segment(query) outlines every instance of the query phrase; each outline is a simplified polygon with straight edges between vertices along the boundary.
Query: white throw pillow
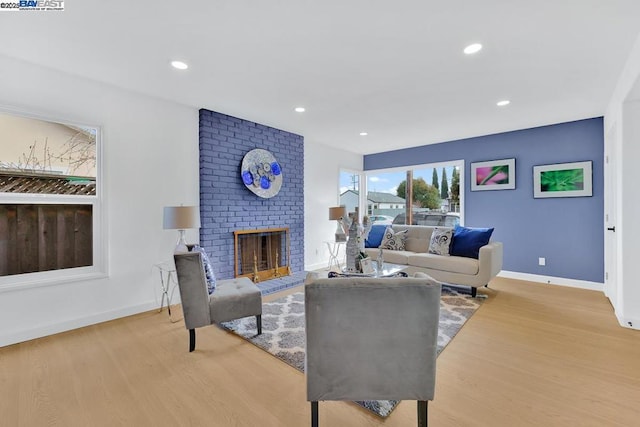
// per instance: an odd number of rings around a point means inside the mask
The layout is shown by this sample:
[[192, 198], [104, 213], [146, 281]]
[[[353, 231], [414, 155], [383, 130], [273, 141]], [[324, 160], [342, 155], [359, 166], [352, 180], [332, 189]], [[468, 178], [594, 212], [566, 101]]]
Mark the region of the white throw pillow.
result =
[[452, 239], [453, 234], [453, 230], [449, 228], [439, 228], [435, 227], [432, 233], [428, 250], [428, 253], [446, 256], [450, 256], [449, 252], [450, 246]]
[[407, 235], [407, 230], [396, 232], [390, 227], [387, 227], [384, 233], [380, 248], [399, 251], [405, 251], [405, 242]]

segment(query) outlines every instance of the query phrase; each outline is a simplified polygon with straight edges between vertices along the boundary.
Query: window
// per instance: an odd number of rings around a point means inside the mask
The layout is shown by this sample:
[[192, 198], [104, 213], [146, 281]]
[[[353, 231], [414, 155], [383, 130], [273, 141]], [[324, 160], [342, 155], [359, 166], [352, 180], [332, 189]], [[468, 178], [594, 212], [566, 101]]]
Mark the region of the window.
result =
[[90, 274], [100, 274], [104, 270], [102, 228], [100, 168], [100, 127], [56, 121], [0, 110], [0, 244], [0, 289], [34, 281], [40, 282]]
[[452, 228], [459, 224], [459, 216], [455, 216], [451, 214], [450, 214], [445, 217], [445, 219], [444, 226], [447, 227], [452, 227]]
[[[374, 195], [380, 202], [380, 206], [389, 206], [389, 209], [378, 209], [374, 207], [373, 214], [388, 215], [394, 217], [393, 224], [403, 224], [407, 222], [406, 201], [407, 192], [412, 192], [411, 209], [413, 224], [432, 225], [447, 225], [459, 222], [460, 215], [443, 215], [449, 212], [460, 212], [462, 198], [460, 192], [463, 167], [463, 161], [451, 161], [451, 162], [417, 166], [410, 168], [397, 168], [379, 171], [370, 171], [366, 172], [368, 195]], [[426, 215], [427, 211], [432, 214]]]
[[404, 190], [401, 186], [402, 179], [406, 179], [406, 172], [402, 171], [393, 171], [389, 172], [367, 173], [367, 192], [368, 198], [378, 201], [374, 205], [371, 215], [376, 215], [393, 218], [405, 213], [405, 207]]
[[360, 174], [359, 172], [344, 170], [340, 170], [339, 181], [339, 205], [344, 205], [346, 208], [348, 213], [355, 211], [355, 208], [359, 206]]

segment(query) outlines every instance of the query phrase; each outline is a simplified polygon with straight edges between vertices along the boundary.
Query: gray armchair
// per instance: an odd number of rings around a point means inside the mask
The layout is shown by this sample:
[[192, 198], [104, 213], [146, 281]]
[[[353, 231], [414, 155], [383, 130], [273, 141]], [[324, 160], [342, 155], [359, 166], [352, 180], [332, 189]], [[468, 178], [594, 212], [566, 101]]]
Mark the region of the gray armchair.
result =
[[249, 316], [256, 316], [257, 328], [258, 335], [262, 333], [261, 321], [262, 303], [260, 290], [250, 279], [244, 278], [217, 280], [216, 289], [211, 295], [208, 294], [206, 280], [199, 252], [188, 252], [174, 255], [178, 283], [186, 327], [190, 334], [189, 352], [194, 351], [196, 342], [195, 328]]
[[435, 368], [439, 317], [441, 284], [423, 273], [418, 278], [340, 278], [308, 280], [305, 287], [307, 400], [311, 402], [312, 426], [318, 427], [318, 400], [418, 400], [418, 426], [427, 426], [427, 401], [433, 399], [435, 383]]

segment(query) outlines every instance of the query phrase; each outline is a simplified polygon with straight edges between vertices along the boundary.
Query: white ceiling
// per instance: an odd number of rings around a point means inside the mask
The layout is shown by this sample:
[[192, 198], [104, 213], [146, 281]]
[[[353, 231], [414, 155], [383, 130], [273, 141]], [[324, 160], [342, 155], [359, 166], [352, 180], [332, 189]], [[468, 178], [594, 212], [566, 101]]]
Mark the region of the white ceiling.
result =
[[[321, 0], [134, 1], [67, 0], [64, 12], [0, 12], [0, 53], [10, 56], [194, 107], [205, 108], [301, 134], [306, 141], [317, 142], [365, 154], [602, 115], [633, 42], [640, 31], [640, 0], [459, 0], [441, 1]], [[473, 57], [462, 54], [463, 47], [473, 42], [481, 42], [485, 48]], [[168, 66], [171, 59], [181, 59], [191, 66], [182, 72]], [[499, 108], [494, 104], [500, 99], [511, 99], [510, 106]], [[295, 105], [308, 109], [302, 114], [293, 112]]]

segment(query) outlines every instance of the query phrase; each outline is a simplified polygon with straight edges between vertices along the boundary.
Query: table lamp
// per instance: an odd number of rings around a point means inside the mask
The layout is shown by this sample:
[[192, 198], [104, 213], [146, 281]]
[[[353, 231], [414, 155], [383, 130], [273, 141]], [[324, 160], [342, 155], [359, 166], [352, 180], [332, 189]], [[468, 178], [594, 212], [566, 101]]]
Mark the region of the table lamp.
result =
[[163, 229], [177, 229], [179, 232], [179, 237], [174, 251], [175, 253], [188, 252], [187, 244], [185, 238], [185, 230], [187, 229], [200, 228], [200, 217], [198, 207], [194, 206], [170, 206], [168, 207], [164, 207], [163, 224]]
[[346, 235], [342, 225], [342, 220], [346, 215], [346, 206], [338, 206], [336, 207], [329, 207], [329, 220], [337, 220], [337, 228], [335, 234], [335, 242], [342, 242], [346, 241]]

